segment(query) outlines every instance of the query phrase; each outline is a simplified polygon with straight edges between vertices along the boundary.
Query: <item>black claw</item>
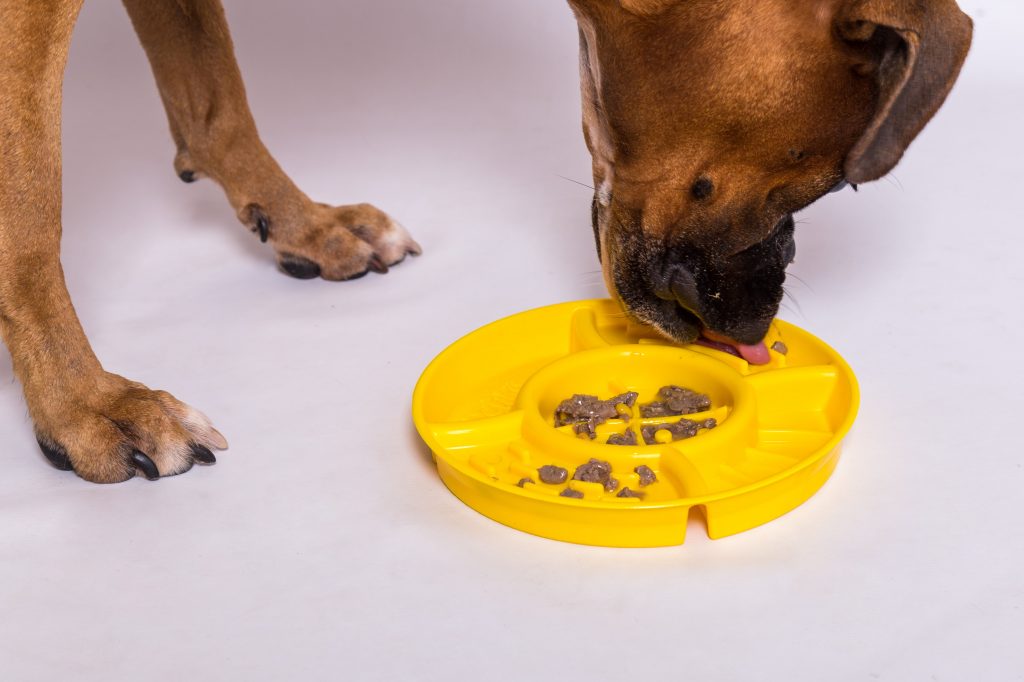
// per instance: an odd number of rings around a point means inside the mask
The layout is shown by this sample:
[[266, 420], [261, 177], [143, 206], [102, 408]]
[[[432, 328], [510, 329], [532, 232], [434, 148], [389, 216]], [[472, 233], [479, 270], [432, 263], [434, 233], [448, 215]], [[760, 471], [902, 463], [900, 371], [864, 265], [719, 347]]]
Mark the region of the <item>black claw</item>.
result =
[[269, 238], [269, 230], [270, 222], [268, 217], [263, 213], [262, 209], [258, 204], [250, 203], [239, 216], [244, 224], [253, 225], [251, 231], [258, 233], [261, 242], [266, 243]]
[[148, 480], [153, 481], [159, 479], [160, 475], [156, 466], [148, 456], [137, 450], [132, 453], [131, 458], [135, 465], [143, 474]]
[[190, 170], [184, 170], [179, 174], [179, 178], [186, 183], [190, 183], [194, 182], [197, 178], [194, 172]]
[[216, 458], [212, 451], [205, 447], [199, 444], [192, 444], [191, 448], [194, 460], [200, 464], [205, 465], [212, 465], [216, 463]]
[[388, 271], [388, 267], [380, 257], [379, 255], [373, 254], [369, 260], [368, 265], [368, 269], [380, 274], [386, 274]]
[[293, 277], [300, 279], [311, 279], [320, 276], [321, 272], [320, 266], [316, 263], [307, 259], [297, 256], [283, 256], [279, 262], [280, 266], [284, 272]]
[[56, 468], [63, 471], [72, 471], [73, 467], [69, 457], [66, 451], [58, 445], [52, 445], [45, 442], [37, 437], [37, 441], [41, 450], [50, 463]]

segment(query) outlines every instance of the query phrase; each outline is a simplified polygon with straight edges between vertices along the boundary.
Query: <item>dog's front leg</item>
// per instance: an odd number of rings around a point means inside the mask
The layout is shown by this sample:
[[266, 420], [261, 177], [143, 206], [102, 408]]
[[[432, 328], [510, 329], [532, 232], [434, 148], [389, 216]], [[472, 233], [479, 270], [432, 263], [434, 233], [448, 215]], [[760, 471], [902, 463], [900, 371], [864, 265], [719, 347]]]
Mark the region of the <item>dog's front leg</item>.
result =
[[241, 222], [276, 250], [282, 270], [299, 278], [351, 279], [372, 270], [382, 273], [409, 254], [418, 254], [421, 250], [399, 223], [369, 204], [336, 207], [311, 201], [281, 169], [261, 141], [247, 103], [243, 82], [236, 62], [225, 16], [219, 0], [125, 0], [125, 5], [151, 63], [177, 149], [174, 169], [186, 183], [207, 175], [222, 185]]
[[211, 448], [226, 448], [224, 440], [204, 416], [170, 396], [104, 371], [88, 343], [66, 289], [60, 260], [61, 208], [61, 87], [68, 46], [81, 0], [42, 0], [27, 3], [16, 0], [0, 0], [0, 257], [0, 332], [12, 355], [15, 372], [21, 381], [40, 446], [53, 464], [95, 482], [119, 482], [134, 476], [137, 470], [150, 478], [184, 472], [196, 462], [213, 463]]

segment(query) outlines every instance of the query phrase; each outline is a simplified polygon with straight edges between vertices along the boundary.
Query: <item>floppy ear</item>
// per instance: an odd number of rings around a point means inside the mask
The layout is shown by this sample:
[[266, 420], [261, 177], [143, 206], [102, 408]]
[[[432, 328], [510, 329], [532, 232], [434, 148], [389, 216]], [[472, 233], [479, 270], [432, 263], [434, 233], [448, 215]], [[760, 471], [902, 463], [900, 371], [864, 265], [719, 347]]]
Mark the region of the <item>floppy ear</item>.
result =
[[957, 6], [954, 0], [852, 0], [837, 14], [837, 31], [845, 41], [876, 51], [877, 59], [872, 70], [878, 86], [876, 109], [873, 117], [862, 136], [849, 153], [844, 165], [845, 178], [853, 183], [867, 182], [884, 176], [897, 164], [907, 147], [943, 103], [959, 73], [971, 43], [972, 22]]

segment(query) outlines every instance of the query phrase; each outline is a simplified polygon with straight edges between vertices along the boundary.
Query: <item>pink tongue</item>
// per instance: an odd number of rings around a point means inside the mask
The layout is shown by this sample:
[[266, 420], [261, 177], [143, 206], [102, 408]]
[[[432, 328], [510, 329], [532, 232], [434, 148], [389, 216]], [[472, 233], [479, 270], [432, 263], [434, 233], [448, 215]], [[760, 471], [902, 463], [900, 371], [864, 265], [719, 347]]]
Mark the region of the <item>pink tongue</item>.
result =
[[756, 344], [750, 345], [739, 344], [725, 337], [705, 329], [702, 333], [707, 338], [714, 342], [734, 347], [741, 357], [749, 363], [757, 365], [766, 364], [770, 363], [770, 355], [767, 347], [763, 340]]
[[769, 363], [770, 357], [768, 349], [765, 343], [762, 341], [754, 345], [749, 345], [735, 344], [735, 346], [743, 358], [751, 364], [761, 365]]

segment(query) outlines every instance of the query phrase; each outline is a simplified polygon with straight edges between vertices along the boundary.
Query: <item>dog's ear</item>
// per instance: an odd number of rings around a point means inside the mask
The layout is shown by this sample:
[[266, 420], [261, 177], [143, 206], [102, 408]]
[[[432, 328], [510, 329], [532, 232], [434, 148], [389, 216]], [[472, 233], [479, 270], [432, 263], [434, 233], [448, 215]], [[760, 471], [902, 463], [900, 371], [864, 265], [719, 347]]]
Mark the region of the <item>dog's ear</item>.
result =
[[620, 5], [627, 11], [634, 14], [642, 16], [655, 16], [678, 2], [680, 0], [620, 0]]
[[877, 103], [873, 117], [862, 136], [849, 153], [844, 165], [845, 177], [852, 183], [868, 182], [884, 176], [897, 164], [907, 147], [943, 103], [959, 73], [971, 43], [972, 22], [957, 6], [954, 0], [851, 0], [838, 12], [836, 26], [840, 37], [871, 55], [871, 62], [860, 65], [859, 70], [874, 77], [878, 88]]

